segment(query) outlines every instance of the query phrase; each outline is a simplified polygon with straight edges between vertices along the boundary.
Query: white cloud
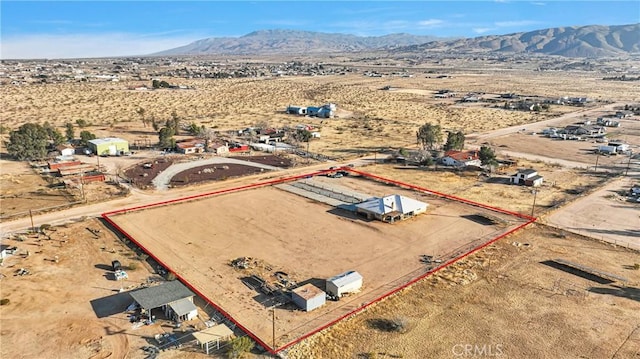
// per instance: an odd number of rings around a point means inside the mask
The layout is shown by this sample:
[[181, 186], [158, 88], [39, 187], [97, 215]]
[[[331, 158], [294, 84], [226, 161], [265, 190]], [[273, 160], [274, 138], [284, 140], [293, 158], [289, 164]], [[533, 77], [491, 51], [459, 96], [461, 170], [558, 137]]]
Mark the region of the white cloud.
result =
[[505, 21], [495, 22], [494, 25], [498, 27], [513, 27], [526, 26], [538, 24], [540, 23], [538, 21], [528, 20], [516, 20], [514, 21]]
[[430, 19], [426, 20], [423, 20], [418, 22], [418, 26], [422, 27], [431, 28], [441, 26], [444, 24], [444, 21], [440, 19]]
[[547, 4], [543, 2], [533, 2], [530, 4], [538, 6], [544, 6]]
[[185, 45], [189, 43], [207, 36], [197, 34], [166, 36], [162, 33], [150, 34], [110, 33], [96, 34], [34, 35], [22, 35], [7, 37], [3, 37], [0, 47], [0, 58], [7, 59], [60, 58], [79, 58], [145, 55]]
[[479, 34], [483, 34], [490, 31], [495, 29], [496, 28], [485, 27], [481, 27], [479, 28], [475, 28], [471, 29], [476, 33]]

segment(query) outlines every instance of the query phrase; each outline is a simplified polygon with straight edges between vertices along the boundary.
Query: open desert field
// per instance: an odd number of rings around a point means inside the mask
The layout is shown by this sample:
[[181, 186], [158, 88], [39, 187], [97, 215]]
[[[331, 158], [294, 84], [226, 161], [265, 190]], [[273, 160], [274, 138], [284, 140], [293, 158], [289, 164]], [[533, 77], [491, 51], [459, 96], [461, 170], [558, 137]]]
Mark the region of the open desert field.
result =
[[[639, 261], [637, 252], [592, 240], [561, 233], [543, 226], [534, 225], [500, 240], [486, 248], [376, 305], [350, 320], [344, 321], [292, 348], [288, 353], [289, 358], [447, 358], [472, 357], [525, 358], [637, 358], [640, 348], [640, 320], [637, 315], [640, 298], [640, 271], [631, 268]], [[627, 282], [609, 280], [556, 265], [554, 259], [562, 259], [625, 278]], [[404, 331], [387, 331], [381, 323], [398, 319], [405, 321]], [[464, 354], [468, 345], [472, 354]]]
[[[376, 221], [367, 221], [332, 207], [271, 187], [259, 188], [192, 201], [109, 215], [109, 219], [139, 244], [227, 312], [266, 343], [280, 347], [364, 305], [427, 272], [429, 268], [419, 259], [423, 253], [445, 261], [461, 255], [525, 223], [524, 219], [363, 179], [349, 177], [333, 181], [359, 192], [379, 196], [396, 193], [427, 202], [429, 206], [427, 214], [392, 225]], [[349, 270], [355, 270], [362, 274], [365, 283], [361, 292], [336, 302], [328, 301], [326, 305], [309, 313], [302, 312], [291, 305], [276, 309], [276, 337], [272, 339], [272, 326], [269, 308], [275, 300], [247, 287], [241, 279], [250, 273], [235, 269], [229, 262], [238, 257], [249, 257], [262, 263], [258, 274], [271, 281], [272, 271], [284, 272], [297, 283], [313, 283], [322, 287], [324, 279]], [[476, 220], [484, 215], [496, 220]]]
[[[512, 151], [542, 156], [551, 159], [560, 159], [584, 163], [586, 167], [595, 168], [596, 162], [596, 157], [598, 157], [598, 168], [615, 172], [624, 172], [630, 157], [622, 155], [606, 156], [597, 156], [594, 150], [607, 143], [598, 143], [594, 140], [580, 141], [551, 139], [538, 134], [533, 135], [529, 132], [521, 132], [505, 136], [494, 138], [490, 140], [491, 145], [499, 151]], [[621, 127], [609, 129], [607, 137], [610, 139], [623, 141], [629, 144], [634, 153], [640, 148], [640, 119], [620, 120]]]
[[[599, 80], [595, 74], [571, 73], [566, 74], [518, 71], [459, 72], [449, 78], [439, 79], [429, 77], [420, 69], [416, 69], [412, 78], [393, 77], [373, 78], [357, 74], [310, 77], [289, 77], [203, 80], [197, 79], [166, 79], [171, 82], [192, 86], [190, 90], [135, 91], [127, 89], [145, 82], [71, 83], [19, 86], [1, 86], [0, 91], [4, 104], [0, 111], [4, 127], [14, 129], [26, 122], [49, 122], [62, 129], [63, 124], [81, 119], [89, 123], [86, 129], [100, 136], [117, 136], [142, 143], [155, 142], [158, 136], [150, 124], [144, 126], [136, 109], [144, 108], [146, 119], [164, 123], [174, 110], [184, 123], [195, 123], [220, 131], [241, 129], [262, 122], [280, 126], [308, 123], [320, 128], [321, 138], [311, 142], [310, 151], [342, 158], [391, 147], [406, 147], [415, 143], [415, 130], [425, 122], [440, 123], [445, 130], [463, 130], [468, 134], [543, 120], [564, 112], [567, 107], [559, 107], [547, 113], [512, 111], [494, 108], [495, 104], [479, 104], [472, 106], [459, 106], [448, 100], [434, 100], [432, 92], [446, 87], [462, 94], [471, 91], [480, 91], [489, 94], [512, 92], [528, 95], [556, 97], [565, 96], [585, 96], [604, 101], [636, 101], [638, 96], [630, 83]], [[314, 106], [328, 102], [338, 103], [338, 118], [325, 121], [283, 114], [288, 105]], [[397, 88], [393, 91], [380, 90], [386, 86]]]
[[[620, 203], [617, 196], [622, 187], [603, 171], [593, 172], [596, 142], [558, 141], [531, 134], [530, 124], [568, 114], [577, 121], [589, 107], [552, 106], [549, 112], [536, 113], [500, 109], [498, 103], [459, 104], [453, 99], [434, 99], [434, 91], [448, 88], [460, 94], [479, 91], [494, 99], [501, 92], [540, 97], [586, 96], [595, 100], [594, 106], [640, 103], [637, 81], [603, 81], [601, 72], [540, 71], [509, 68], [509, 64], [472, 64], [450, 59], [413, 67], [398, 59], [376, 67], [370, 62], [336, 57], [331, 61], [360, 70], [344, 75], [225, 79], [164, 78], [167, 82], [193, 87], [187, 90], [138, 91], [129, 89], [152, 81], [88, 82], [0, 86], [1, 136], [27, 122], [50, 122], [64, 133], [64, 122], [87, 121], [85, 129], [100, 137], [117, 136], [135, 143], [155, 144], [159, 137], [150, 124], [144, 125], [137, 109], [145, 108], [145, 119], [163, 124], [174, 111], [184, 124], [195, 123], [223, 133], [263, 123], [278, 127], [312, 124], [322, 135], [310, 142], [310, 152], [326, 155], [338, 161], [213, 182], [205, 182], [166, 191], [144, 191], [133, 187], [128, 197], [112, 202], [107, 201], [130, 192], [122, 187], [92, 183], [83, 188], [89, 205], [46, 217], [59, 223], [88, 215], [287, 176], [347, 163], [367, 164], [363, 171], [527, 215], [536, 215], [542, 223], [515, 233], [286, 350], [289, 358], [457, 358], [462, 345], [484, 346], [506, 358], [636, 358], [640, 353], [640, 271], [633, 269], [640, 260], [638, 252], [548, 227], [545, 222], [602, 239], [609, 233], [624, 241], [637, 238], [638, 203]], [[476, 214], [490, 214], [487, 210], [350, 176], [339, 179], [317, 178], [320, 182], [337, 184], [374, 195], [401, 193], [430, 204], [426, 215], [391, 225], [354, 218], [330, 207], [270, 186], [112, 216], [119, 226], [269, 345], [281, 346], [429, 271], [420, 258], [424, 253], [446, 261], [523, 223], [515, 217], [490, 212], [501, 221], [489, 225], [472, 220]], [[0, 307], [0, 358], [146, 358], [140, 348], [154, 343], [152, 335], [172, 330], [167, 322], [133, 329], [125, 313], [99, 317], [93, 304], [111, 295], [120, 299], [110, 304], [118, 308], [128, 305], [117, 294], [121, 284], [108, 278], [106, 267], [114, 258], [133, 265], [125, 290], [159, 279], [150, 266], [97, 219], [55, 227], [49, 238], [27, 235], [22, 242], [13, 237], [1, 243], [19, 247], [19, 254], [5, 259], [0, 267], [1, 294], [11, 302]], [[415, 131], [426, 122], [441, 124], [444, 130], [464, 130], [471, 145], [491, 144], [499, 155], [521, 154], [517, 168], [535, 168], [546, 181], [534, 194], [531, 188], [508, 185], [509, 171], [486, 178], [474, 172], [426, 169], [379, 163], [386, 150], [416, 147]], [[230, 260], [240, 257], [256, 258], [265, 277], [278, 270], [299, 282], [323, 283], [323, 279], [351, 269], [364, 275], [363, 291], [305, 314], [289, 304], [275, 310], [276, 334], [272, 339], [271, 302], [240, 280], [251, 273], [230, 267]], [[26, 229], [29, 209], [66, 205], [82, 197], [79, 189], [54, 189], [27, 164], [0, 159], [0, 216], [23, 216], [21, 226]], [[112, 178], [166, 154], [144, 149], [131, 156], [81, 159], [100, 162]], [[321, 119], [284, 114], [287, 105], [316, 106], [329, 102], [338, 104], [337, 118]], [[608, 136], [640, 147], [640, 122], [635, 117], [610, 130]], [[628, 279], [611, 281], [554, 264], [553, 259], [565, 259]], [[599, 169], [623, 172], [628, 156], [598, 156]], [[179, 351], [162, 352], [161, 358], [205, 358], [198, 347], [190, 346]], [[411, 76], [366, 77], [362, 71], [396, 72], [406, 67]], [[406, 324], [403, 332], [386, 332], [384, 324], [399, 318]], [[497, 136], [486, 132], [512, 126], [528, 130]], [[201, 318], [207, 318], [206, 303], [198, 300]], [[29, 269], [30, 275], [13, 275], [21, 268]], [[178, 155], [178, 161], [192, 161], [195, 157]], [[307, 159], [291, 155], [297, 165]], [[86, 227], [102, 230], [96, 237]], [[54, 222], [36, 220], [36, 226]], [[636, 169], [628, 179], [638, 179]], [[183, 132], [176, 139], [191, 137]]]

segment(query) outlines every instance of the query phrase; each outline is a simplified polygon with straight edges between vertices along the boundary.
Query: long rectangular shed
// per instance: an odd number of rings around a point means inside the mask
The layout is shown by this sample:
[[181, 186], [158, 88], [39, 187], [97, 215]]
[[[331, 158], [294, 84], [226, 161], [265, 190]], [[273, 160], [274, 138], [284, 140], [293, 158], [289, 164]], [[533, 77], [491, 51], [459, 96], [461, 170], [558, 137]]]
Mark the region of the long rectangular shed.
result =
[[327, 279], [326, 284], [326, 292], [338, 298], [347, 293], [354, 293], [359, 291], [362, 286], [363, 278], [361, 274], [356, 271], [348, 271], [343, 273]]

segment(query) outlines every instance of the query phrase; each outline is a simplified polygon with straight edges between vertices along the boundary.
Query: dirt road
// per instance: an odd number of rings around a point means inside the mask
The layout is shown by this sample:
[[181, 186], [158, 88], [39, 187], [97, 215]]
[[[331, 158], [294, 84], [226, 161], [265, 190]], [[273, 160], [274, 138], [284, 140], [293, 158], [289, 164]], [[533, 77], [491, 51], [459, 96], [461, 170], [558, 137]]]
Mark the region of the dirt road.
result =
[[[220, 182], [216, 182], [181, 188], [175, 188], [170, 191], [156, 191], [148, 192], [137, 189], [131, 187], [131, 194], [125, 198], [120, 198], [109, 201], [70, 208], [66, 210], [41, 214], [33, 217], [33, 225], [37, 227], [43, 224], [49, 224], [53, 225], [76, 221], [83, 218], [96, 217], [103, 213], [118, 209], [145, 205], [209, 192], [224, 188], [228, 188], [263, 181], [274, 178], [306, 173], [326, 169], [330, 166], [338, 166], [348, 164], [322, 163], [308, 167], [283, 170], [276, 168], [280, 171], [245, 177]], [[31, 227], [31, 219], [27, 217], [0, 223], [0, 239], [12, 233], [26, 230]]]
[[544, 222], [561, 229], [633, 248], [640, 250], [640, 204], [627, 201], [625, 196], [619, 196], [618, 193], [628, 191], [634, 181], [632, 177], [622, 177], [613, 181], [597, 191], [566, 206], [543, 219]]
[[468, 142], [473, 143], [482, 143], [494, 138], [516, 133], [524, 129], [528, 132], [539, 132], [546, 128], [561, 124], [568, 120], [575, 119], [581, 116], [586, 116], [605, 111], [610, 111], [617, 106], [624, 106], [624, 103], [614, 103], [592, 108], [586, 108], [554, 118], [525, 125], [518, 125], [495, 130], [479, 134], [471, 134], [467, 136]]

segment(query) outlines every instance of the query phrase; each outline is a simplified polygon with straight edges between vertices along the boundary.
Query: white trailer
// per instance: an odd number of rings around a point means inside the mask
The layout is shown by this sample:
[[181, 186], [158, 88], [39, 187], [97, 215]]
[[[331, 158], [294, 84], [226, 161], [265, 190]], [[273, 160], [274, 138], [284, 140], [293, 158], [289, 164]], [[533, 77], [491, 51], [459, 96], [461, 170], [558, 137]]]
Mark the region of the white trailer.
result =
[[335, 297], [339, 298], [347, 293], [356, 293], [361, 289], [362, 285], [363, 277], [358, 272], [354, 271], [348, 271], [330, 278], [326, 282], [326, 289], [327, 293]]
[[597, 151], [598, 153], [602, 154], [606, 154], [613, 155], [617, 154], [617, 148], [616, 146], [602, 145], [603, 146], [598, 146]]

